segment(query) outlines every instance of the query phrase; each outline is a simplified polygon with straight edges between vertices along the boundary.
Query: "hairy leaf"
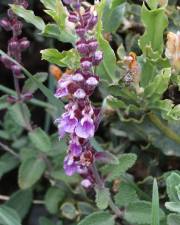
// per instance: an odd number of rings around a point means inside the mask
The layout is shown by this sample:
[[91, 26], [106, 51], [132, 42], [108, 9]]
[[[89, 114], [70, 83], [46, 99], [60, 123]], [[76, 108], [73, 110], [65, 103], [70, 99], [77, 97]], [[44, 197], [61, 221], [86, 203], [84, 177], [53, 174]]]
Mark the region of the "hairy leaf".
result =
[[61, 188], [51, 187], [51, 189], [50, 187], [46, 193], [45, 198], [45, 205], [49, 212], [53, 214], [57, 213], [59, 208], [59, 205], [63, 200], [65, 196], [65, 191]]
[[[151, 224], [151, 212], [150, 214], [152, 207], [151, 209], [151, 204], [150, 202], [142, 201], [136, 201], [138, 202], [134, 202], [130, 204], [129, 204], [125, 211], [124, 217], [129, 223], [136, 224]], [[159, 212], [160, 220], [163, 220], [164, 218], [164, 213], [161, 209]]]
[[167, 221], [168, 225], [179, 225], [180, 218], [180, 214], [169, 214], [167, 218]]
[[161, 54], [163, 50], [163, 33], [168, 24], [167, 15], [166, 17], [164, 8], [160, 8], [152, 10], [148, 10], [146, 6], [143, 4], [141, 13], [141, 17], [146, 29], [144, 35], [140, 38], [140, 42], [139, 43], [142, 50], [144, 53], [146, 50], [146, 46], [149, 45], [152, 47], [153, 51], [158, 51], [160, 55]]
[[34, 15], [34, 12], [30, 10], [28, 10], [19, 5], [12, 5], [14, 4], [10, 5], [11, 7], [11, 8], [15, 14], [24, 19], [25, 19], [25, 21], [32, 24], [38, 29], [42, 31], [43, 29], [44, 31], [45, 25], [45, 24], [43, 20], [39, 17]]
[[89, 215], [82, 220], [77, 224], [80, 225], [115, 225], [115, 222], [113, 216], [106, 212], [97, 212], [93, 213]]
[[138, 200], [138, 197], [136, 192], [134, 188], [126, 183], [122, 182], [121, 181], [118, 193], [116, 194], [114, 198], [115, 198], [115, 202], [119, 207], [128, 206], [129, 204]]
[[170, 176], [168, 176], [167, 180], [166, 178], [167, 193], [170, 200], [175, 202], [178, 201], [179, 201], [178, 195], [176, 187], [180, 184], [180, 175], [176, 174], [178, 173], [172, 172]]
[[52, 146], [52, 144], [48, 135], [40, 128], [36, 128], [36, 129], [32, 131], [28, 134], [31, 141], [35, 147], [39, 150], [43, 152], [47, 152], [51, 150]]
[[21, 221], [19, 216], [15, 210], [9, 207], [5, 206], [0, 206], [0, 222], [4, 224], [2, 225], [21, 225]]
[[101, 188], [97, 187], [95, 188], [96, 194], [96, 203], [98, 208], [104, 210], [102, 209], [106, 209], [108, 206], [110, 197], [110, 193], [108, 188], [103, 187]]
[[[30, 79], [27, 79], [25, 82], [24, 86], [23, 87], [23, 92], [30, 91], [28, 92], [34, 93], [38, 88], [38, 84], [34, 82]], [[46, 81], [48, 77], [48, 73], [40, 72], [42, 73], [38, 73], [33, 76], [35, 78], [40, 82], [42, 82]]]
[[134, 154], [130, 153], [128, 154], [124, 154], [120, 155], [119, 160], [119, 164], [117, 165], [107, 165], [102, 168], [103, 175], [104, 174], [108, 174], [107, 180], [110, 181], [111, 181], [116, 178], [121, 176], [124, 173], [130, 168], [133, 166], [137, 158], [138, 157]]
[[24, 218], [28, 212], [32, 203], [32, 190], [30, 189], [26, 189], [28, 190], [20, 190], [14, 193], [10, 198], [5, 204], [7, 206], [12, 208], [16, 210], [21, 218], [21, 219], [25, 219]]
[[18, 182], [21, 189], [27, 189], [33, 186], [41, 177], [45, 170], [46, 166], [46, 165], [43, 159], [39, 158], [28, 158], [27, 160], [23, 161], [19, 169], [18, 178]]
[[41, 51], [42, 57], [42, 59], [49, 61], [49, 62], [57, 65], [63, 67], [67, 67], [71, 69], [75, 69], [79, 68], [80, 62], [80, 57], [76, 50], [72, 49], [71, 50], [62, 52], [62, 53], [55, 49], [46, 49]]

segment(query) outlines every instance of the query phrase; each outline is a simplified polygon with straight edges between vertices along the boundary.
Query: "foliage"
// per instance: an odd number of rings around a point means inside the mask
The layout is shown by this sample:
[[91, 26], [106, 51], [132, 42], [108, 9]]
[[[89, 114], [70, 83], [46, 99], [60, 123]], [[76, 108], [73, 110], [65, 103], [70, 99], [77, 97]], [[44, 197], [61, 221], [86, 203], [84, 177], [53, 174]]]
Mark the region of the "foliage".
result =
[[[69, 176], [65, 175], [63, 167], [63, 162], [68, 150], [67, 142], [68, 138], [58, 140], [58, 133], [55, 128], [57, 116], [64, 112], [64, 105], [72, 96], [59, 100], [54, 95], [55, 83], [65, 73], [70, 77], [81, 68], [82, 57], [77, 48], [78, 36], [75, 31], [75, 27], [68, 19], [72, 7], [58, 0], [31, 1], [30, 7], [25, 9], [22, 5], [10, 4], [10, 8], [26, 25], [23, 32], [29, 36], [33, 43], [40, 46], [43, 65], [50, 66], [49, 72], [39, 72], [39, 68], [35, 68], [38, 73], [32, 74], [12, 57], [0, 50], [1, 60], [5, 58], [21, 69], [24, 79], [18, 81], [20, 93], [15, 78], [15, 90], [11, 89], [5, 84], [1, 83], [0, 111], [1, 115], [0, 128], [0, 199], [0, 225], [31, 225], [31, 217], [36, 221], [32, 224], [47, 225], [149, 225], [179, 225], [180, 217], [180, 174], [179, 170], [180, 142], [180, 133], [179, 129], [180, 119], [179, 91], [180, 83], [179, 72], [174, 63], [174, 57], [180, 54], [168, 54], [168, 32], [172, 32], [178, 36], [178, 22], [179, 9], [176, 1], [147, 0], [142, 3], [135, 1], [113, 0], [103, 0], [93, 6], [90, 11], [97, 10], [98, 20], [95, 28], [90, 31], [90, 37], [97, 39], [98, 47], [103, 53], [102, 63], [94, 68], [94, 72], [100, 79], [100, 84], [91, 97], [92, 105], [101, 107], [101, 122], [96, 138], [90, 138], [89, 142], [92, 146], [94, 159], [91, 171], [95, 185], [85, 188], [81, 185], [83, 181], [87, 182], [85, 174]], [[91, 158], [78, 158], [83, 163], [91, 163]], [[23, 56], [24, 64], [31, 59]], [[88, 2], [83, 2], [83, 7], [87, 8]], [[33, 58], [37, 52], [31, 52]], [[1, 4], [8, 5], [5, 0]], [[9, 183], [6, 188], [6, 179]], [[40, 13], [36, 8], [37, 3]], [[85, 12], [81, 9], [80, 14]], [[38, 211], [35, 217], [34, 212]]]

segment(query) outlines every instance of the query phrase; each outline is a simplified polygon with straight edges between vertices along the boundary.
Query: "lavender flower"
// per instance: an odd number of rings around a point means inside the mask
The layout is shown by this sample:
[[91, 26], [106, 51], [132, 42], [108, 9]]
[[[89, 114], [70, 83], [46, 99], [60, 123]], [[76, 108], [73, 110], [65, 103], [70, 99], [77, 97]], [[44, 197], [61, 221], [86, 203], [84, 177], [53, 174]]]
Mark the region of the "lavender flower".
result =
[[[22, 25], [21, 21], [19, 21], [17, 17], [13, 12], [11, 9], [9, 9], [7, 15], [7, 17], [0, 20], [0, 25], [7, 31], [12, 31], [12, 38], [9, 40], [8, 45], [8, 55], [13, 58], [18, 62], [21, 63], [22, 53], [23, 51], [29, 47], [30, 43], [27, 39], [26, 37], [21, 38], [20, 36], [22, 32]], [[6, 66], [6, 68], [10, 69], [16, 77], [17, 78], [21, 78], [23, 77], [21, 73], [21, 68], [13, 63], [8, 59], [6, 57], [2, 56], [3, 57], [0, 57], [1, 62]], [[25, 8], [27, 8], [29, 4], [28, 3], [26, 0], [13, 0], [13, 4], [21, 5]]]
[[58, 81], [57, 88], [55, 95], [58, 98], [68, 97], [69, 102], [65, 107], [65, 112], [56, 121], [58, 127], [59, 137], [63, 138], [65, 134], [70, 135], [70, 138], [67, 156], [65, 157], [64, 164], [64, 169], [67, 175], [71, 176], [75, 173], [79, 173], [83, 178], [81, 185], [87, 188], [93, 185], [95, 181], [92, 171], [92, 165], [94, 161], [95, 151], [91, 145], [89, 139], [93, 137], [97, 129], [100, 122], [100, 109], [95, 108], [91, 103], [90, 98], [99, 82], [99, 77], [92, 71], [94, 71], [93, 67], [99, 65], [103, 57], [102, 51], [98, 50], [98, 45], [97, 41], [93, 35], [92, 32], [98, 20], [96, 11], [94, 9], [90, 8], [85, 9], [79, 5], [79, 3], [73, 0], [65, 0], [64, 4], [71, 4], [74, 11], [69, 13], [69, 21], [75, 24], [76, 33], [79, 37], [79, 39], [76, 43], [76, 48], [81, 56], [80, 64], [80, 68], [78, 69], [71, 75], [64, 73], [61, 79]]

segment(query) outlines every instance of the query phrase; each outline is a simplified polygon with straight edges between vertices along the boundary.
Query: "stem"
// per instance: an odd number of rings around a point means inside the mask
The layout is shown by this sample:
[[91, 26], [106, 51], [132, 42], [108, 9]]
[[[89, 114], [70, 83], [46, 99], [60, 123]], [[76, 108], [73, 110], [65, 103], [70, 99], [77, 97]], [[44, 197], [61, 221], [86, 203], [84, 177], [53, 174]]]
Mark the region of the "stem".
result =
[[[52, 110], [53, 110], [56, 108], [54, 107], [49, 103], [44, 102], [40, 100], [32, 98], [32, 99], [28, 101], [28, 103], [32, 103], [31, 104], [39, 106], [39, 107], [48, 108]], [[3, 93], [9, 94], [15, 96], [17, 95], [15, 91], [9, 88], [5, 87], [2, 85], [0, 85], [0, 91], [5, 92]]]
[[151, 122], [164, 134], [169, 138], [176, 142], [178, 144], [180, 144], [180, 136], [177, 134], [163, 123], [153, 112], [149, 112], [151, 113], [148, 113], [148, 116]]
[[18, 154], [13, 151], [15, 150], [13, 150], [6, 145], [0, 142], [0, 147], [3, 147], [1, 148], [11, 154], [18, 159], [20, 159], [20, 156]]
[[[99, 188], [103, 188], [105, 186], [104, 182], [101, 178], [95, 164], [94, 162], [92, 165], [92, 169], [91, 167], [96, 183]], [[116, 217], [122, 218], [123, 214], [123, 212], [116, 206], [111, 197], [109, 199], [109, 206], [114, 213], [115, 213]]]
[[19, 83], [19, 81], [15, 74], [13, 73], [14, 82], [14, 86], [17, 94], [18, 99], [20, 102], [20, 110], [24, 119], [26, 125], [26, 129], [29, 131], [32, 131], [33, 130], [31, 125], [30, 122], [28, 122], [25, 111], [24, 111], [22, 98], [21, 97], [21, 93]]
[[[0, 200], [5, 201], [7, 201], [11, 198], [8, 196], [4, 195], [0, 195]], [[33, 200], [33, 204], [39, 204], [37, 205], [42, 204], [40, 205], [44, 204], [44, 201], [40, 200]]]
[[116, 215], [117, 217], [122, 218], [123, 214], [123, 212], [116, 206], [111, 197], [110, 197], [109, 201], [109, 205], [111, 209]]
[[100, 176], [96, 167], [95, 163], [93, 163], [92, 166], [92, 171], [97, 185], [102, 188], [103, 186], [104, 188], [104, 183], [100, 177]]

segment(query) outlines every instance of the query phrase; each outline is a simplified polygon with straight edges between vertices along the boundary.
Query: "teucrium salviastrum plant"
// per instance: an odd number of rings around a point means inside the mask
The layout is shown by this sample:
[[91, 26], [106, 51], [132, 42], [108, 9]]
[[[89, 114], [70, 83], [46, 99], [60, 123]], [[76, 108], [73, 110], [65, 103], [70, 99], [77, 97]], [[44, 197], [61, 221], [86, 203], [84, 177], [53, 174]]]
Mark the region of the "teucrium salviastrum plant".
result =
[[[18, 184], [20, 189], [10, 196], [0, 193], [0, 199], [3, 203], [0, 207], [0, 223], [11, 225], [19, 225], [25, 223], [24, 219], [28, 214], [38, 225], [75, 225], [138, 225], [179, 225], [179, 196], [180, 184], [178, 163], [180, 138], [179, 127], [180, 112], [179, 105], [179, 91], [180, 83], [179, 72], [180, 46], [178, 20], [178, 7], [174, 1], [147, 0], [136, 4], [131, 1], [103, 0], [95, 3], [75, 0], [51, 0], [29, 1], [19, 1], [12, 1], [6, 17], [2, 16], [1, 25], [6, 31], [12, 31], [12, 37], [9, 41], [7, 54], [0, 50], [1, 61], [13, 74], [15, 91], [0, 85], [0, 91], [7, 93], [0, 98], [0, 110], [2, 110], [3, 120], [0, 124], [0, 148], [7, 152], [0, 157], [0, 178], [14, 170], [18, 171]], [[34, 43], [38, 44], [41, 48], [42, 59], [49, 62], [49, 74], [40, 72], [33, 75], [22, 66], [22, 62], [32, 62], [24, 58], [22, 52], [26, 49], [35, 50]], [[20, 18], [34, 25], [36, 29], [31, 26], [23, 26], [28, 37], [22, 33], [22, 22]], [[42, 216], [32, 214], [36, 208], [46, 208]], [[43, 6], [46, 15], [41, 13], [42, 18], [36, 15]], [[31, 205], [33, 209], [31, 216], [29, 211]], [[29, 36], [32, 48], [29, 48]], [[28, 76], [27, 80], [19, 79]], [[43, 83], [48, 77], [48, 83]], [[47, 100], [43, 98], [42, 94], [46, 96]]]

